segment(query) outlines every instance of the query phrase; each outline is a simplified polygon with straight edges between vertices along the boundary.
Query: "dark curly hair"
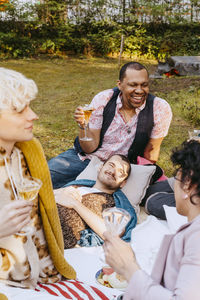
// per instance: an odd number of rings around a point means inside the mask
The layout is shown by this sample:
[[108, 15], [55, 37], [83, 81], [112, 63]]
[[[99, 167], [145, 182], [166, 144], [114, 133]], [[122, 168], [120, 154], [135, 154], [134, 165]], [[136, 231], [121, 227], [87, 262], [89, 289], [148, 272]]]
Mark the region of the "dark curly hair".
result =
[[172, 155], [171, 154], [171, 159], [174, 165], [177, 166], [176, 173], [179, 169], [181, 172], [181, 180], [182, 184], [186, 183], [188, 180], [190, 183], [189, 187], [195, 186], [195, 192], [190, 198], [191, 203], [196, 204], [198, 204], [194, 200], [194, 196], [200, 197], [200, 145], [199, 141], [191, 140], [186, 142], [186, 141], [182, 143], [181, 147], [179, 148], [174, 149]]

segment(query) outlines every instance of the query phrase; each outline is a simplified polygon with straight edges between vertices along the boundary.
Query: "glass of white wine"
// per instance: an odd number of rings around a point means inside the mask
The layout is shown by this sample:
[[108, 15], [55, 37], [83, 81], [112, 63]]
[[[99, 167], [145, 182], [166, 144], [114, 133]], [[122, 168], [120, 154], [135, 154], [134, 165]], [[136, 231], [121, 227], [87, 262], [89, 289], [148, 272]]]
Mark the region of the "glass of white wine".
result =
[[[40, 189], [42, 185], [42, 181], [40, 179], [31, 177], [31, 179], [22, 178], [24, 179], [18, 182], [15, 182], [16, 187], [19, 199], [21, 200], [32, 201], [36, 198]], [[33, 226], [24, 226], [26, 227], [22, 228], [20, 232], [18, 232], [18, 235], [26, 235], [31, 234], [35, 231], [34, 230]]]
[[83, 110], [85, 121], [84, 120], [85, 124], [84, 130], [85, 132], [85, 136], [82, 138], [79, 139], [82, 141], [92, 141], [92, 138], [88, 137], [87, 134], [87, 130], [90, 117], [94, 109], [88, 104], [85, 104], [83, 108]]

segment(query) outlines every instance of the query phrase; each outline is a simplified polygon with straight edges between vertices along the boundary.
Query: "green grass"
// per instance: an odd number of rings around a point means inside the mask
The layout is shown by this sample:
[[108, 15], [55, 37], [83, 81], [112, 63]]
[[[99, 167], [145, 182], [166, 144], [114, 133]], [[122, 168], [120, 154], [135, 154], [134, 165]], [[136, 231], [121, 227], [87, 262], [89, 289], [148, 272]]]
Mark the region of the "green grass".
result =
[[[6, 61], [1, 61], [0, 66], [10, 68], [16, 70], [35, 80], [39, 90], [37, 99], [32, 102], [32, 107], [40, 118], [35, 125], [34, 133], [40, 140], [44, 148], [47, 159], [52, 157], [67, 149], [73, 145], [73, 141], [78, 131], [77, 126], [73, 118], [73, 113], [78, 105], [90, 102], [94, 95], [101, 90], [115, 86], [118, 78], [118, 59], [103, 59], [99, 58], [85, 59], [68, 58], [66, 59], [55, 59], [51, 60], [45, 59], [10, 60]], [[199, 83], [199, 79], [195, 77], [188, 78], [182, 77], [175, 78], [152, 80], [151, 85], [152, 92], [165, 99], [171, 104], [173, 112], [173, 119], [168, 136], [164, 139], [158, 164], [163, 168], [168, 176], [172, 174], [173, 168], [170, 162], [171, 149], [178, 145], [188, 137], [188, 129], [194, 126], [196, 119], [188, 118], [187, 109], [184, 108], [184, 104], [191, 108], [189, 112], [193, 109], [195, 101], [197, 107], [199, 102], [199, 94], [198, 89]], [[152, 74], [154, 70], [157, 62], [143, 61]]]

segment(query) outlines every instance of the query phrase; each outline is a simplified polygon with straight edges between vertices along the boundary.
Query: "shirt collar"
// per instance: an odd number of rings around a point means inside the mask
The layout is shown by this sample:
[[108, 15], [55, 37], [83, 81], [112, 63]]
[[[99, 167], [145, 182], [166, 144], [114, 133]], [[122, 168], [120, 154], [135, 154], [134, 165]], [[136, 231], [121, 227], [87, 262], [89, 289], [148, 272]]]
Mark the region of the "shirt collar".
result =
[[193, 220], [182, 225], [177, 231], [178, 232], [189, 226], [193, 223], [200, 222], [200, 215], [196, 216]]
[[1, 158], [6, 157], [6, 150], [2, 147], [0, 147], [0, 156]]
[[8, 155], [5, 148], [1, 146], [0, 149], [0, 159], [2, 159], [6, 158], [7, 160], [10, 159], [13, 154], [14, 148], [13, 149], [10, 156], [8, 156]]
[[[122, 94], [120, 93], [117, 98], [116, 104], [117, 103], [119, 110], [122, 106]], [[136, 111], [136, 115], [138, 115], [140, 112], [141, 111], [145, 108], [146, 104], [146, 99], [145, 101], [140, 107], [136, 108], [135, 113]]]

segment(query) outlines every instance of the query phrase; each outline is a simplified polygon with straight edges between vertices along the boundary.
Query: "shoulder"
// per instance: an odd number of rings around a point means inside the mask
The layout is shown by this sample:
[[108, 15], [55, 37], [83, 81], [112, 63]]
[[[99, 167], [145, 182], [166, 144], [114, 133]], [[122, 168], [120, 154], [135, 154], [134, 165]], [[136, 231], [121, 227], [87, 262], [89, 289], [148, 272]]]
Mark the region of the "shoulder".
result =
[[177, 232], [177, 236], [182, 237], [185, 247], [185, 251], [186, 253], [190, 253], [190, 255], [197, 255], [196, 260], [198, 257], [199, 264], [200, 262], [200, 216], [196, 218], [192, 223], [188, 224], [189, 225], [178, 233]]
[[166, 108], [170, 110], [171, 112], [171, 108], [169, 104], [166, 100], [159, 97], [155, 96], [154, 101], [154, 107], [155, 109], [160, 108]]
[[105, 106], [112, 96], [113, 94], [113, 89], [108, 89], [103, 91], [102, 91], [95, 95], [95, 96], [92, 101], [92, 103], [94, 107], [94, 108], [100, 106]]
[[154, 119], [155, 123], [157, 122], [161, 123], [160, 122], [166, 123], [166, 121], [168, 125], [170, 124], [172, 117], [172, 111], [170, 106], [168, 102], [165, 100], [161, 98], [157, 97], [154, 98], [153, 109]]
[[[195, 218], [189, 225], [186, 229], [185, 231], [185, 235], [189, 237], [188, 238], [192, 235], [196, 235], [196, 234], [200, 236], [200, 216], [199, 216]], [[200, 244], [200, 238], [199, 240], [199, 246]]]

